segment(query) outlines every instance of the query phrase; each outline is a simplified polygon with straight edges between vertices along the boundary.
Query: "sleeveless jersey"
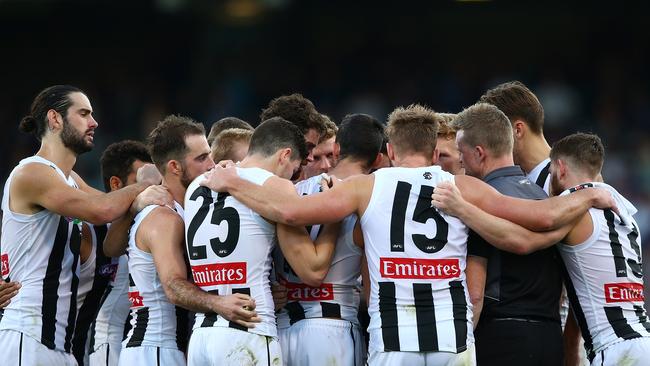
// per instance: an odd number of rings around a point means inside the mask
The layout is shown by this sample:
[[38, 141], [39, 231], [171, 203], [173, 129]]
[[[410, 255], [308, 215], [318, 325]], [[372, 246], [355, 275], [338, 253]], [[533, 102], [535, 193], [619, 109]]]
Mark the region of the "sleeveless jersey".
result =
[[[213, 313], [197, 313], [193, 329], [201, 327], [230, 327], [266, 336], [277, 336], [273, 301], [270, 288], [271, 252], [276, 243], [275, 225], [269, 222], [227, 193], [216, 193], [207, 188], [199, 186], [199, 182], [204, 178], [200, 175], [188, 188], [185, 198], [185, 217], [187, 250], [194, 283], [206, 291], [219, 295], [228, 295], [234, 293], [244, 293], [250, 295], [256, 302], [256, 310], [262, 321], [250, 330]], [[273, 174], [260, 168], [237, 168], [239, 176], [261, 186]]]
[[550, 196], [550, 183], [551, 177], [549, 172], [550, 166], [550, 158], [546, 158], [530, 171], [526, 176], [530, 181], [538, 185], [544, 190], [546, 194]]
[[[289, 325], [306, 318], [336, 318], [346, 320], [358, 325], [357, 315], [360, 299], [359, 281], [361, 260], [362, 253], [360, 248], [353, 243], [353, 232], [357, 219], [357, 215], [350, 215], [343, 220], [332, 261], [329, 271], [320, 287], [312, 287], [303, 283], [285, 259], [278, 246], [274, 251], [274, 258], [275, 270], [278, 281], [288, 288], [288, 302], [284, 309], [278, 314], [278, 328], [285, 328]], [[320, 186], [321, 176], [314, 176], [295, 185], [299, 194], [304, 195], [315, 194], [321, 191]], [[315, 241], [321, 231], [321, 225], [307, 226], [311, 239]]]
[[85, 262], [80, 265], [79, 283], [77, 299], [77, 309], [78, 313], [73, 340], [73, 352], [79, 364], [82, 365], [88, 363], [87, 357], [89, 354], [90, 331], [91, 325], [96, 318], [100, 308], [103, 297], [113, 274], [110, 267], [111, 259], [103, 254], [103, 244], [107, 231], [107, 225], [101, 225], [95, 226], [91, 224], [85, 223], [82, 230], [82, 242], [89, 239], [91, 248], [91, 253]]
[[446, 352], [457, 353], [463, 352], [473, 341], [472, 310], [465, 278], [468, 229], [459, 219], [442, 213], [431, 207], [431, 196], [436, 185], [444, 181], [453, 181], [454, 177], [435, 166], [420, 168], [383, 168], [374, 173], [374, 186], [369, 204], [361, 219], [371, 286], [369, 306], [370, 323], [368, 330], [370, 337], [369, 349], [376, 351]]
[[593, 223], [593, 232], [585, 242], [575, 245], [560, 244], [558, 247], [566, 268], [566, 284], [568, 295], [583, 336], [585, 348], [591, 361], [599, 351], [613, 344], [624, 340], [650, 336], [650, 326], [644, 306], [644, 287], [642, 266], [641, 239], [639, 229], [632, 216], [637, 211], [630, 203], [611, 187], [602, 183], [588, 183], [566, 190], [563, 195], [586, 187], [597, 186], [608, 189], [617, 203], [623, 219], [610, 210], [590, 209], [589, 213]]
[[130, 303], [128, 295], [129, 289], [128, 262], [127, 255], [125, 254], [119, 257], [111, 258], [111, 263], [105, 267], [104, 271], [111, 274], [111, 279], [104, 295], [101, 301], [101, 307], [91, 328], [90, 341], [89, 349], [91, 353], [99, 348], [102, 344], [109, 344], [113, 345], [121, 343], [124, 337], [127, 318], [129, 314]]
[[39, 156], [32, 156], [21, 161], [6, 181], [2, 203], [3, 212], [1, 242], [2, 277], [21, 283], [22, 287], [5, 310], [4, 315], [0, 321], [0, 328], [18, 331], [35, 339], [50, 348], [70, 353], [77, 315], [77, 305], [76, 301], [79, 281], [80, 220], [61, 216], [45, 209], [30, 215], [12, 212], [9, 206], [11, 182], [17, 168], [33, 163], [44, 164], [52, 168], [68, 186], [78, 188], [72, 177], [68, 177], [53, 163]]
[[[144, 346], [168, 348], [184, 351], [186, 347], [185, 343], [187, 339], [183, 331], [187, 323], [187, 311], [170, 303], [165, 293], [156, 269], [152, 254], [139, 249], [136, 244], [136, 235], [140, 225], [149, 213], [160, 206], [150, 205], [143, 209], [135, 218], [129, 234], [128, 254], [129, 258], [128, 270], [130, 279], [129, 299], [131, 303], [132, 327], [123, 343], [125, 348]], [[175, 210], [182, 218], [183, 208], [175, 201]]]

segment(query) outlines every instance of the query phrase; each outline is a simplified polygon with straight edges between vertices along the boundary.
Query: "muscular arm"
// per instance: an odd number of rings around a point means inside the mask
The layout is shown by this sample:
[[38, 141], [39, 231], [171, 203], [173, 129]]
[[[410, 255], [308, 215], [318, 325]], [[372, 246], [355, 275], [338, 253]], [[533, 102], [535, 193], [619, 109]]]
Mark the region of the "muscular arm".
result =
[[17, 171], [11, 184], [12, 210], [22, 213], [34, 213], [43, 208], [63, 216], [72, 217], [95, 224], [103, 224], [113, 221], [125, 213], [135, 197], [147, 187], [148, 183], [138, 183], [111, 193], [103, 194], [90, 194], [82, 190], [68, 186], [51, 167], [41, 164], [28, 164]]
[[174, 304], [196, 312], [215, 312], [231, 320], [237, 321], [246, 326], [252, 327], [251, 321], [259, 320], [254, 310], [255, 303], [248, 295], [240, 294], [225, 296], [212, 295], [202, 290], [187, 279], [187, 269], [184, 257], [184, 224], [181, 218], [169, 208], [161, 207], [151, 212], [147, 218], [143, 221], [138, 232], [138, 242], [142, 243], [144, 248], [149, 250], [152, 254], [161, 283], [170, 302]]
[[334, 224], [325, 225], [316, 240], [312, 242], [311, 238], [303, 227], [297, 227], [281, 224], [277, 224], [277, 234], [279, 245], [285, 258], [290, 263], [291, 267], [305, 284], [316, 287], [321, 285], [329, 270], [336, 246], [340, 225], [338, 223]]
[[473, 307], [473, 327], [476, 328], [478, 324], [483, 305], [486, 280], [487, 266], [487, 258], [476, 256], [468, 256], [467, 259], [466, 275], [467, 279], [468, 290]]
[[455, 176], [455, 183], [463, 195], [464, 199], [491, 214], [518, 224], [530, 230], [537, 231], [549, 231], [563, 226], [573, 222], [584, 214], [591, 207], [605, 208], [614, 206], [613, 201], [606, 191], [594, 189], [585, 189], [569, 195], [541, 200], [528, 200], [502, 195], [493, 188], [477, 179], [467, 176]]
[[371, 187], [374, 177], [368, 176], [356, 176], [335, 185], [332, 189], [315, 195], [299, 196], [295, 191], [291, 182], [275, 176], [270, 178], [261, 186], [255, 184], [243, 179], [238, 176], [234, 167], [224, 168], [217, 166], [208, 173], [208, 179], [201, 184], [215, 191], [227, 191], [238, 200], [271, 221], [296, 226], [333, 223], [341, 220], [358, 209], [360, 200], [360, 192], [364, 190], [363, 185]]
[[521, 255], [527, 254], [551, 246], [555, 244], [567, 235], [575, 224], [575, 222], [570, 222], [554, 230], [543, 232], [534, 232], [504, 219], [491, 215], [463, 199], [457, 187], [453, 185], [442, 184], [435, 188], [433, 199], [434, 205], [447, 213], [459, 218], [469, 227], [480, 235], [483, 239], [499, 249]]

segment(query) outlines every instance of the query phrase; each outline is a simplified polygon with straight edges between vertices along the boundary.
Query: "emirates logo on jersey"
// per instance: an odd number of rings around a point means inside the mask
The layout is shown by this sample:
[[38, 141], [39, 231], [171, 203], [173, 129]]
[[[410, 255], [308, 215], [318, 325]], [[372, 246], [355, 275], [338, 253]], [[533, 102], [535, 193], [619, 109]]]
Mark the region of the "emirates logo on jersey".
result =
[[2, 276], [6, 276], [9, 275], [9, 261], [8, 254], [3, 254], [0, 256], [1, 260], [1, 274]]
[[288, 282], [284, 282], [284, 284], [287, 289], [287, 297], [289, 301], [316, 301], [333, 300], [334, 298], [333, 284], [327, 283], [322, 283], [320, 287], [312, 287], [305, 284]]
[[402, 279], [443, 279], [458, 278], [461, 274], [459, 259], [433, 259], [411, 258], [380, 258], [380, 273], [383, 278]]
[[130, 291], [128, 294], [129, 300], [131, 304], [131, 308], [137, 308], [145, 306], [144, 305], [143, 300], [144, 299], [140, 296], [139, 291]]
[[642, 284], [632, 283], [615, 283], [611, 284], [604, 284], [605, 298], [607, 303], [623, 302], [640, 302], [644, 301], [644, 288]]
[[246, 282], [247, 269], [246, 262], [233, 262], [229, 263], [220, 263], [191, 266], [193, 279], [195, 284], [201, 287], [206, 287], [218, 285], [245, 284]]

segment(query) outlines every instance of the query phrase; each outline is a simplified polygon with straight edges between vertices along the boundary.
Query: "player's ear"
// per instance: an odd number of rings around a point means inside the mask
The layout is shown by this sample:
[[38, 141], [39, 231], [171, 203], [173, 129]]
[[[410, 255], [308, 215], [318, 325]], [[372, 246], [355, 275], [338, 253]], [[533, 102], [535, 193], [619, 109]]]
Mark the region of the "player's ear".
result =
[[568, 167], [566, 163], [563, 159], [559, 159], [557, 160], [558, 174], [559, 172], [558, 177], [560, 178], [565, 178], [568, 172]]
[[56, 111], [57, 110], [51, 109], [47, 111], [48, 126], [50, 130], [56, 130], [62, 128], [63, 123], [63, 119], [61, 115]]
[[523, 121], [519, 120], [515, 120], [513, 124], [513, 137], [516, 139], [520, 139], [524, 137], [527, 128], [525, 123]]
[[169, 160], [166, 165], [166, 169], [173, 174], [177, 175], [181, 175], [183, 170], [181, 165], [179, 161], [175, 160]]
[[480, 161], [481, 161], [485, 160], [486, 156], [486, 152], [483, 146], [477, 145], [476, 147], [475, 145], [474, 151], [479, 160]]
[[369, 168], [371, 171], [377, 169], [382, 166], [383, 161], [384, 157], [382, 153], [380, 152], [379, 152], [373, 162], [371, 163]]
[[109, 179], [109, 184], [111, 191], [117, 190], [122, 188], [123, 187], [123, 183], [119, 177], [115, 176], [111, 176]]
[[337, 161], [339, 160], [340, 152], [340, 144], [339, 144], [335, 142], [333, 146], [333, 153], [335, 161]]
[[431, 163], [431, 165], [435, 165], [438, 162], [439, 158], [439, 151], [436, 146], [436, 148], [433, 151]]
[[281, 150], [280, 151], [279, 158], [280, 162], [286, 161], [290, 161], [291, 160], [292, 150], [291, 148], [285, 148]]
[[387, 147], [387, 153], [388, 157], [391, 161], [395, 161], [395, 153], [393, 147], [391, 143], [386, 143]]

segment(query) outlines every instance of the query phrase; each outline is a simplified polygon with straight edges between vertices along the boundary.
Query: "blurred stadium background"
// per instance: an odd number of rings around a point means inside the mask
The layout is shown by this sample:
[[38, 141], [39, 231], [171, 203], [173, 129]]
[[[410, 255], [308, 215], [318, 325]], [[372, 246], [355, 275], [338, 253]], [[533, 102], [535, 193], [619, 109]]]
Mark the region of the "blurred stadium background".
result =
[[488, 1], [366, 2], [266, 0], [192, 1], [188, 0], [110, 1], [56, 1], [0, 0], [0, 118], [4, 132], [0, 136], [0, 185], [18, 160], [35, 152], [38, 146], [32, 137], [19, 134], [17, 126], [34, 96], [47, 85], [63, 83], [79, 86], [89, 94], [99, 124], [94, 151], [81, 157], [76, 170], [96, 187], [100, 187], [98, 157], [107, 144], [125, 138], [143, 139], [157, 120], [170, 113], [186, 114], [209, 126], [220, 117], [237, 116], [257, 125], [259, 112], [272, 97], [298, 91], [313, 100], [318, 110], [338, 121], [348, 112], [368, 112], [383, 121], [394, 107], [419, 101], [441, 112], [456, 112], [474, 103], [486, 89], [506, 80], [520, 79], [539, 96], [546, 112], [545, 133], [550, 143], [567, 134], [578, 131], [594, 131], [602, 137], [608, 151], [603, 176], [641, 209], [637, 219], [646, 238], [650, 232], [650, 35], [648, 26], [650, 2], [546, 3]]

